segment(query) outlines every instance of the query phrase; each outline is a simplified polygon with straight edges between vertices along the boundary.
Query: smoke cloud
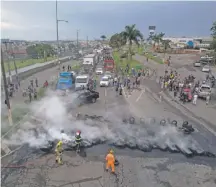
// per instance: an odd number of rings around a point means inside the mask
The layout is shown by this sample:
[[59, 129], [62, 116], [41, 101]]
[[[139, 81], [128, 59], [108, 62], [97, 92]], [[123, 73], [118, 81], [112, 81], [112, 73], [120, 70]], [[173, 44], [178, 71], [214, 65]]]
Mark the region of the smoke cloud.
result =
[[20, 129], [9, 138], [3, 140], [4, 143], [10, 145], [16, 145], [29, 144], [30, 147], [39, 148], [47, 145], [47, 141], [62, 139], [61, 131], [63, 128], [65, 132], [64, 139], [73, 142], [76, 129], [77, 130], [81, 130], [85, 146], [89, 146], [105, 142], [116, 146], [136, 148], [146, 151], [155, 148], [176, 152], [180, 151], [184, 153], [190, 154], [198, 150], [201, 154], [203, 150], [191, 136], [185, 136], [174, 127], [170, 125], [166, 126], [160, 126], [158, 122], [154, 121], [148, 124], [127, 124], [122, 122], [122, 119], [126, 116], [130, 117], [130, 114], [126, 111], [116, 106], [112, 108], [112, 112], [108, 112], [104, 113], [104, 117], [110, 121], [90, 120], [75, 120], [77, 103], [77, 94], [73, 93], [63, 97], [58, 95], [55, 93], [50, 91], [46, 97], [40, 101], [32, 105], [31, 110], [35, 117], [35, 119], [21, 125]]

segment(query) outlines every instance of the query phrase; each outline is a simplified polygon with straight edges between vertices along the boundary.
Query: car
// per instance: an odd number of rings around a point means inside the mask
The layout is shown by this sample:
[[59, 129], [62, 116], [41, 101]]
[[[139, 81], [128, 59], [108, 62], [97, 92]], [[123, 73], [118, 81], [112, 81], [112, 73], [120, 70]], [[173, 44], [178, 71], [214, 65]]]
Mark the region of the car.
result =
[[95, 103], [96, 101], [99, 97], [99, 92], [98, 92], [91, 90], [85, 90], [85, 91], [80, 93], [78, 97], [78, 99], [81, 105], [82, 104], [88, 103], [90, 102]]
[[211, 94], [211, 86], [207, 84], [203, 84], [199, 87], [198, 96], [201, 98], [206, 98], [207, 95]]
[[102, 75], [103, 73], [103, 69], [101, 68], [97, 68], [95, 72], [96, 72], [97, 75]]
[[104, 75], [104, 76], [109, 78], [110, 80], [112, 77], [112, 73], [110, 71], [106, 71]]
[[205, 65], [204, 67], [203, 65], [202, 72], [204, 72], [209, 73], [210, 71], [210, 66], [209, 65]]
[[200, 61], [196, 61], [195, 63], [194, 61], [194, 67], [201, 67], [201, 62]]
[[110, 78], [106, 76], [102, 77], [102, 78], [100, 82], [100, 87], [104, 86], [107, 87], [110, 85]]

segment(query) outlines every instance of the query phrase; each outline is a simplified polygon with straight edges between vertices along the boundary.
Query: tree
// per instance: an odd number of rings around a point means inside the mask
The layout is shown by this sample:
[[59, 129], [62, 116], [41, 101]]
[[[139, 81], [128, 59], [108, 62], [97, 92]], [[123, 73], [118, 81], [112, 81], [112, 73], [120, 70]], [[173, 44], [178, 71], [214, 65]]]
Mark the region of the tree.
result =
[[26, 50], [28, 54], [29, 55], [33, 58], [41, 58], [45, 57], [43, 58], [49, 57], [53, 55], [54, 55], [54, 51], [52, 47], [50, 45], [46, 44], [33, 44], [35, 45], [28, 46]]
[[212, 26], [210, 30], [212, 33], [213, 40], [214, 39], [216, 39], [216, 21], [215, 21]]
[[151, 38], [154, 42], [153, 46], [154, 50], [156, 47], [156, 43], [158, 47], [160, 44], [161, 42], [162, 44], [163, 38], [165, 34], [161, 32], [161, 33], [153, 35]]
[[74, 44], [75, 43], [70, 43], [68, 46], [69, 50], [71, 50], [76, 47]]
[[100, 38], [104, 41], [106, 38], [105, 34], [104, 36], [103, 34]]
[[216, 63], [216, 21], [215, 21], [212, 26], [210, 30], [212, 32], [211, 36], [212, 34], [213, 40], [211, 43], [210, 48], [214, 50], [214, 55], [213, 53], [214, 61], [215, 65]]
[[117, 48], [118, 50], [119, 51], [123, 45], [124, 46], [126, 43], [126, 41], [123, 37], [121, 33], [119, 33], [121, 34], [117, 33], [115, 34], [110, 38], [109, 45], [113, 48]]
[[125, 26], [125, 32], [124, 30], [121, 34], [123, 38], [124, 41], [128, 42], [129, 46], [129, 51], [130, 61], [132, 58], [132, 54], [133, 56], [132, 49], [132, 44], [135, 43], [139, 48], [140, 43], [139, 45], [139, 39], [143, 40], [141, 39], [143, 39], [143, 35], [142, 34], [139, 30], [135, 28], [137, 26], [134, 24], [130, 26]]

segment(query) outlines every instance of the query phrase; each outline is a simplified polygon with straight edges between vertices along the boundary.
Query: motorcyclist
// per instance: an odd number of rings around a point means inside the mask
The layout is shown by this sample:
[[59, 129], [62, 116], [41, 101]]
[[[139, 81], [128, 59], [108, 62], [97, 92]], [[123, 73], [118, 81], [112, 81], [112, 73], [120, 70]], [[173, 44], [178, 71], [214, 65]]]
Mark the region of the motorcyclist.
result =
[[77, 152], [80, 152], [80, 145], [82, 141], [81, 135], [81, 131], [78, 130], [75, 135], [75, 139], [76, 149]]
[[62, 147], [63, 143], [60, 139], [60, 141], [57, 142], [59, 143], [57, 143], [55, 151], [56, 155], [56, 163], [61, 164], [62, 164], [62, 156], [63, 148]]

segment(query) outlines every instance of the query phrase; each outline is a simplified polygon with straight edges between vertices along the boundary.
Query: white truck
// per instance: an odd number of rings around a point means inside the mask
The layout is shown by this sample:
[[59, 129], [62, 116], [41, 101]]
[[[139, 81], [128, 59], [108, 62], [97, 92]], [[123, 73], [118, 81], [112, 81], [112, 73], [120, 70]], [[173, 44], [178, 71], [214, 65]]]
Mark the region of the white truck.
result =
[[90, 54], [85, 56], [84, 55], [83, 61], [83, 65], [89, 65], [94, 66], [96, 62], [96, 55], [94, 54]]

